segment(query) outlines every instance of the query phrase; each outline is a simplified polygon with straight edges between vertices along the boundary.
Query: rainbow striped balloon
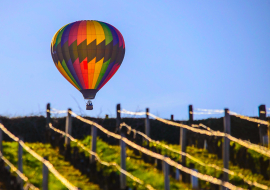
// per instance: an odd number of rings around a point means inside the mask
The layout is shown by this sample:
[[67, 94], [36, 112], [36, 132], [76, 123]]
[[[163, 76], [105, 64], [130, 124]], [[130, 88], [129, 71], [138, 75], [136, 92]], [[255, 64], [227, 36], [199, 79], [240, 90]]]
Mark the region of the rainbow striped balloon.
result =
[[89, 20], [85, 20], [83, 21], [79, 21], [68, 24], [59, 29], [54, 36], [51, 43], [51, 54], [56, 67], [63, 76], [76, 88], [82, 93], [85, 99], [93, 99], [98, 91], [109, 81], [119, 68], [123, 60], [125, 52], [125, 43], [122, 34], [113, 26], [104, 22]]

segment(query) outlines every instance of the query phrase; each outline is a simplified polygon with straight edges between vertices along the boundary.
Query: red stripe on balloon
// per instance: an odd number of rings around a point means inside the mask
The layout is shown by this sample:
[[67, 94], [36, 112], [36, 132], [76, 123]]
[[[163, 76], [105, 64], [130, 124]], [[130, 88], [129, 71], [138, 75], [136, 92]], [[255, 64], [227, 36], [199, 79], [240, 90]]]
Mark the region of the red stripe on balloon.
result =
[[79, 23], [77, 38], [77, 45], [78, 45], [85, 40], [86, 40], [87, 36], [86, 25], [87, 21], [81, 21], [80, 25]]
[[79, 58], [77, 58], [73, 64], [73, 66], [78, 77], [81, 84], [84, 90], [85, 89], [86, 89], [82, 73], [79, 61]]
[[[89, 86], [88, 81], [88, 69], [87, 58], [85, 58], [80, 64], [80, 66], [82, 73], [85, 86], [88, 87]], [[89, 88], [84, 88], [87, 89]]]

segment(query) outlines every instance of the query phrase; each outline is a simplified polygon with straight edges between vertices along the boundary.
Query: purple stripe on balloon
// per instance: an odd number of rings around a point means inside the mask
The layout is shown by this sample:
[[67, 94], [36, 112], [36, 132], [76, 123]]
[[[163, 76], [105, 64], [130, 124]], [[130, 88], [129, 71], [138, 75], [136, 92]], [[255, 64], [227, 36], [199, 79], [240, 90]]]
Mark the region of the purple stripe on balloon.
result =
[[113, 46], [117, 44], [119, 41], [119, 39], [117, 33], [114, 28], [114, 27], [109, 24], [105, 23], [109, 28], [112, 34], [113, 38]]
[[123, 40], [122, 36], [118, 30], [113, 26], [112, 26], [115, 30], [118, 36], [119, 42], [119, 47], [121, 47], [123, 43]]
[[64, 43], [68, 41], [69, 37], [70, 30], [73, 24], [72, 22], [71, 24], [70, 24], [67, 26], [66, 27], [64, 30], [63, 35], [62, 33], [61, 44], [61, 48], [64, 44]]
[[115, 63], [115, 61], [111, 63], [110, 63], [107, 68], [105, 73], [102, 78], [97, 88], [96, 88], [97, 90], [109, 74]]
[[82, 21], [77, 21], [75, 22], [74, 22], [70, 31], [69, 36], [68, 44], [69, 46], [76, 40], [77, 40], [78, 29], [81, 22]]
[[97, 89], [100, 90], [111, 78], [115, 73], [120, 66], [121, 65], [114, 64], [112, 68], [106, 78], [103, 79], [105, 80], [101, 83], [100, 84]]
[[72, 63], [71, 59], [69, 59], [68, 63], [67, 61], [67, 66], [71, 74], [76, 81], [82, 90], [83, 88], [78, 78]]

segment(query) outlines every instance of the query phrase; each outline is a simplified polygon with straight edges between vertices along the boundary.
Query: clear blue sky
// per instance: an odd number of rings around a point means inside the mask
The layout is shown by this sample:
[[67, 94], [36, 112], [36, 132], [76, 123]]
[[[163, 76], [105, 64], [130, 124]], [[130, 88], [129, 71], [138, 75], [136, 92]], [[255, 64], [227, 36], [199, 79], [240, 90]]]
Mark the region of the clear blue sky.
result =
[[[221, 109], [228, 108], [233, 111], [247, 115], [258, 115], [258, 105], [263, 104], [270, 108], [270, 0], [226, 0], [191, 1], [187, 0], [177, 1], [124, 1], [112, 0], [104, 1], [100, 0], [92, 1], [51, 1], [0, 1], [0, 55], [1, 59], [0, 70], [0, 114], [10, 116], [22, 116], [41, 112], [45, 113], [46, 102], [50, 102], [52, 107], [59, 109], [72, 108], [75, 112], [80, 113], [79, 106], [83, 114], [102, 117], [106, 114], [115, 116], [116, 103], [121, 103], [122, 108], [133, 111], [143, 111], [148, 106], [151, 112], [165, 118], [169, 118], [170, 114], [174, 114], [176, 119], [186, 119], [188, 115], [187, 106], [192, 103], [195, 108]], [[86, 111], [83, 96], [69, 83], [62, 76], [55, 67], [50, 54], [50, 43], [54, 33], [64, 25], [78, 20], [97, 20], [109, 23], [116, 27], [123, 35], [126, 45], [126, 54], [121, 67], [111, 80], [99, 91], [94, 102], [94, 111]]]

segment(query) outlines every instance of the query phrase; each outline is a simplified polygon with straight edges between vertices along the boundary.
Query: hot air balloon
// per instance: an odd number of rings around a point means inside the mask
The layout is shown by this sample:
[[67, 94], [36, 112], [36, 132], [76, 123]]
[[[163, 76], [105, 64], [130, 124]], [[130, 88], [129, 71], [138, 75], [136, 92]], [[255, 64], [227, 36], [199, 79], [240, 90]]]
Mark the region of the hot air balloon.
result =
[[82, 20], [84, 21], [79, 21], [68, 24], [59, 29], [52, 38], [51, 47], [51, 52], [52, 58], [56, 67], [65, 78], [69, 82], [77, 89], [81, 92], [84, 98], [87, 101], [86, 108], [88, 110], [94, 109], [91, 100], [95, 98], [97, 92], [109, 81], [119, 68], [123, 60], [125, 52], [125, 43], [122, 34], [113, 26], [107, 23], [91, 20]]

